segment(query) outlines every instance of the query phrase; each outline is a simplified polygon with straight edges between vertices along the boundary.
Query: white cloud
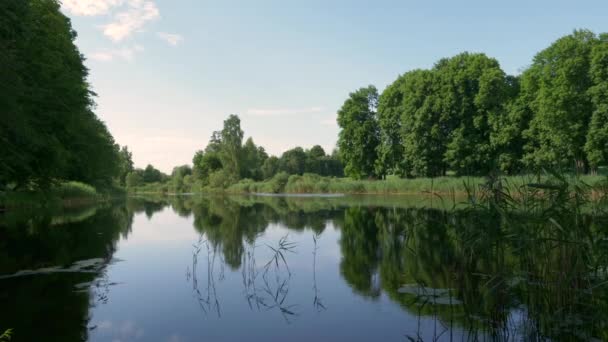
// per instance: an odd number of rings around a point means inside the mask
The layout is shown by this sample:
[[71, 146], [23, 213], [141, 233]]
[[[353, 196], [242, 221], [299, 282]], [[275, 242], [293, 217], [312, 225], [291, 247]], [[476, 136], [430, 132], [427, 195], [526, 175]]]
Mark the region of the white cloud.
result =
[[136, 46], [122, 48], [118, 49], [111, 49], [101, 50], [93, 53], [88, 56], [92, 59], [101, 62], [109, 62], [118, 59], [129, 62], [133, 62], [137, 54], [144, 51], [143, 46], [135, 45]]
[[248, 109], [246, 113], [253, 116], [284, 116], [302, 114], [311, 114], [323, 112], [324, 108], [320, 107], [311, 107], [309, 108], [298, 108], [286, 109], [288, 108], [280, 109]]
[[183, 42], [184, 40], [183, 36], [182, 36], [178, 34], [172, 34], [164, 32], [158, 32], [157, 35], [160, 39], [165, 41], [167, 43], [172, 46], [176, 46]]
[[111, 8], [119, 6], [123, 4], [125, 0], [63, 0], [62, 5], [63, 8], [74, 15], [91, 16], [106, 14]]
[[146, 23], [154, 20], [160, 18], [160, 12], [154, 1], [138, 0], [129, 0], [128, 4], [128, 8], [116, 14], [113, 21], [103, 26], [103, 33], [113, 41], [118, 42], [123, 40], [131, 35], [135, 32], [141, 32]]

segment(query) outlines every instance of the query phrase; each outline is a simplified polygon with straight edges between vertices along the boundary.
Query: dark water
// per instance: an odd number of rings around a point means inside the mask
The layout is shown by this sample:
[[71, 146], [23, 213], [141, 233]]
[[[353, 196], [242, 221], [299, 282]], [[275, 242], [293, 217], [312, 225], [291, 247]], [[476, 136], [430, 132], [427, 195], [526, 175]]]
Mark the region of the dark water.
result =
[[449, 209], [423, 198], [346, 197], [339, 198], [221, 197], [175, 197], [164, 199], [130, 199], [125, 203], [69, 210], [59, 213], [10, 213], [0, 216], [0, 330], [14, 328], [14, 341], [285, 341], [331, 340], [335, 341], [604, 340], [608, 338], [608, 297], [605, 286], [608, 243], [605, 218], [586, 215], [576, 216], [576, 232], [563, 232], [569, 227], [545, 228], [571, 220], [568, 215], [548, 223], [529, 216], [500, 217], [489, 211], [466, 209]]

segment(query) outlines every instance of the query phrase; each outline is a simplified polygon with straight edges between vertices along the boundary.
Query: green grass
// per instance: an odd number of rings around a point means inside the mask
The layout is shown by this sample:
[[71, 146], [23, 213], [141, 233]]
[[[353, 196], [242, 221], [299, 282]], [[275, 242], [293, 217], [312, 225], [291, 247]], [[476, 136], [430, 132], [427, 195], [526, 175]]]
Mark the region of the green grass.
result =
[[170, 184], [166, 183], [154, 182], [156, 183], [149, 183], [127, 189], [129, 193], [136, 194], [140, 193], [143, 194], [150, 193], [148, 194], [153, 194], [168, 193], [169, 191], [169, 185]]
[[116, 197], [120, 197], [125, 195], [124, 189], [117, 187], [112, 187], [99, 191], [90, 185], [75, 181], [61, 182], [46, 191], [35, 190], [15, 191], [0, 192], [0, 208], [16, 208], [49, 207], [74, 206], [83, 204], [106, 201]]
[[[470, 189], [477, 189], [486, 183], [487, 179], [483, 177], [448, 177], [403, 179], [391, 177], [385, 180], [355, 180], [348, 178], [335, 178], [323, 177], [313, 174], [305, 174], [301, 176], [297, 175], [289, 176], [285, 182], [285, 175], [278, 175], [274, 178], [263, 182], [254, 182], [250, 180], [243, 180], [227, 189], [228, 193], [279, 193], [308, 194], [312, 193], [327, 194], [415, 194], [428, 192], [437, 193], [465, 193]], [[516, 189], [526, 184], [549, 181], [552, 177], [548, 175], [539, 177], [530, 175], [514, 176], [502, 177], [504, 186], [512, 189]], [[577, 178], [592, 187], [608, 180], [606, 176], [585, 175]], [[574, 180], [575, 176], [567, 176], [569, 180]]]

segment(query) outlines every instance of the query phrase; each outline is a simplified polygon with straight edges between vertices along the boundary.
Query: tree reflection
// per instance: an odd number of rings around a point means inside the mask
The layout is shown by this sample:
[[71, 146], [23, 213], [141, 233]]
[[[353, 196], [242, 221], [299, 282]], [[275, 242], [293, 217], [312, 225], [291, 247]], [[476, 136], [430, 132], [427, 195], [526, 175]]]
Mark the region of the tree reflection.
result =
[[[0, 216], [0, 275], [8, 276], [24, 269], [34, 270], [27, 276], [5, 278], [0, 281], [3, 290], [0, 296], [0, 329], [13, 328], [15, 341], [75, 341], [88, 339], [89, 329], [89, 307], [107, 302], [111, 286], [115, 285], [105, 275], [107, 265], [112, 261], [118, 239], [128, 236], [131, 229], [133, 213], [123, 204], [67, 209], [59, 212], [11, 212]], [[59, 271], [39, 273], [35, 270], [45, 269]], [[70, 269], [69, 273], [63, 272], [63, 268]]]
[[[314, 199], [267, 197], [218, 197], [172, 198], [166, 200], [180, 216], [194, 216], [194, 227], [206, 240], [210, 249], [233, 270], [240, 269], [246, 299], [252, 309], [283, 308], [292, 279], [287, 267], [277, 277], [264, 279], [256, 260], [258, 238], [271, 225], [280, 224], [293, 231], [306, 231], [315, 236], [312, 258], [313, 286], [313, 303], [317, 312], [325, 309], [316, 284], [317, 238], [330, 225], [340, 230], [341, 276], [357, 295], [377, 300], [383, 292], [405, 310], [423, 319], [433, 319], [435, 327], [432, 337], [444, 339], [486, 339], [499, 340], [522, 339], [556, 339], [587, 340], [593, 338], [605, 339], [608, 326], [608, 295], [605, 284], [608, 261], [608, 217], [602, 213], [579, 212], [556, 201], [540, 206], [536, 202], [526, 203], [517, 210], [508, 210], [491, 202], [484, 207], [476, 205], [455, 209], [389, 206], [357, 205], [352, 198], [336, 199]], [[414, 340], [428, 337], [428, 331], [404, 332]], [[464, 335], [455, 338], [454, 331], [462, 331]]]

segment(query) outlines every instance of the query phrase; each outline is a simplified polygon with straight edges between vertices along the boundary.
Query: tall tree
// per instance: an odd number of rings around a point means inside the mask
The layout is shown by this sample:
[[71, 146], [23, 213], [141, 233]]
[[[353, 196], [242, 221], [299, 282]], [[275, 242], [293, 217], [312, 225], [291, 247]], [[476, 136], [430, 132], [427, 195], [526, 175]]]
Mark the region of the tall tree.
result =
[[224, 126], [221, 132], [221, 141], [220, 158], [224, 172], [234, 181], [240, 179], [242, 154], [242, 144], [244, 133], [240, 125], [240, 120], [238, 116], [233, 114], [228, 117], [224, 122]]
[[306, 152], [305, 172], [318, 174], [321, 175], [325, 175], [326, 173], [325, 168], [325, 164], [326, 154], [323, 148], [319, 145], [316, 145]]
[[287, 151], [283, 153], [280, 159], [280, 171], [283, 171], [289, 174], [297, 174], [301, 175], [305, 172], [306, 160], [306, 154], [302, 147], [297, 147]]
[[596, 171], [598, 166], [608, 164], [608, 34], [605, 33], [600, 35], [597, 44], [592, 48], [591, 57], [590, 74], [592, 85], [588, 91], [593, 106], [593, 110], [586, 142], [585, 149], [589, 163], [593, 170]]
[[269, 179], [271, 178], [278, 173], [280, 166], [280, 159], [275, 156], [270, 156], [269, 158], [265, 160], [262, 166], [261, 171], [262, 171], [263, 179]]
[[403, 92], [403, 86], [408, 76], [402, 75], [385, 89], [379, 97], [378, 108], [378, 121], [380, 132], [380, 143], [378, 146], [378, 158], [376, 164], [376, 173], [380, 176], [384, 176], [387, 174], [394, 174], [404, 176], [406, 168], [404, 164], [404, 148], [402, 138], [402, 120], [403, 108], [402, 104], [404, 95]]
[[350, 94], [349, 97], [338, 112], [338, 123], [341, 129], [339, 134], [338, 143], [342, 159], [345, 165], [345, 174], [353, 178], [358, 179], [377, 176], [374, 168], [377, 157], [377, 148], [379, 144], [379, 130], [376, 112], [378, 101], [378, 90], [372, 85], [360, 89]]
[[119, 152], [120, 170], [119, 181], [122, 186], [126, 185], [126, 176], [134, 170], [134, 164], [132, 158], [132, 153], [127, 146], [121, 147]]
[[0, 103], [4, 116], [0, 123], [0, 141], [4, 147], [0, 152], [0, 183], [26, 187], [47, 187], [54, 182], [67, 179], [87, 182], [97, 186], [109, 186], [119, 175], [119, 152], [105, 124], [99, 120], [93, 112], [94, 105], [92, 92], [87, 81], [88, 71], [84, 65], [84, 60], [74, 43], [76, 36], [69, 19], [61, 13], [59, 2], [55, 0], [25, 0], [21, 1], [3, 1], [0, 5], [0, 90]]
[[463, 53], [448, 59], [441, 59], [434, 68], [440, 83], [440, 103], [442, 114], [440, 119], [449, 139], [447, 143], [444, 159], [450, 169], [458, 174], [479, 175], [487, 174], [494, 166], [495, 155], [490, 140], [490, 125], [491, 117], [502, 116], [505, 112], [505, 106], [506, 98], [509, 93], [509, 83], [506, 76], [495, 59], [490, 58], [483, 54]]
[[586, 169], [587, 159], [584, 149], [593, 106], [589, 93], [592, 82], [590, 75], [590, 56], [597, 39], [591, 31], [581, 30], [559, 39], [546, 49], [537, 54], [530, 68], [525, 71], [522, 77], [527, 86], [522, 89], [522, 95], [531, 98], [530, 106], [534, 114], [529, 127], [523, 134], [527, 139], [525, 161], [528, 166], [535, 167], [551, 166], [568, 168], [575, 166], [580, 170]]
[[257, 147], [254, 142], [252, 138], [248, 138], [243, 147], [242, 155], [241, 178], [247, 178], [255, 180], [263, 180], [262, 166], [268, 156], [263, 147]]
[[429, 70], [415, 70], [404, 74], [402, 113], [402, 127], [401, 131], [404, 148], [404, 163], [405, 173], [420, 176], [439, 176], [445, 174], [447, 167], [444, 158], [448, 137], [447, 125], [442, 118], [440, 99], [437, 95], [439, 88], [436, 73]]

